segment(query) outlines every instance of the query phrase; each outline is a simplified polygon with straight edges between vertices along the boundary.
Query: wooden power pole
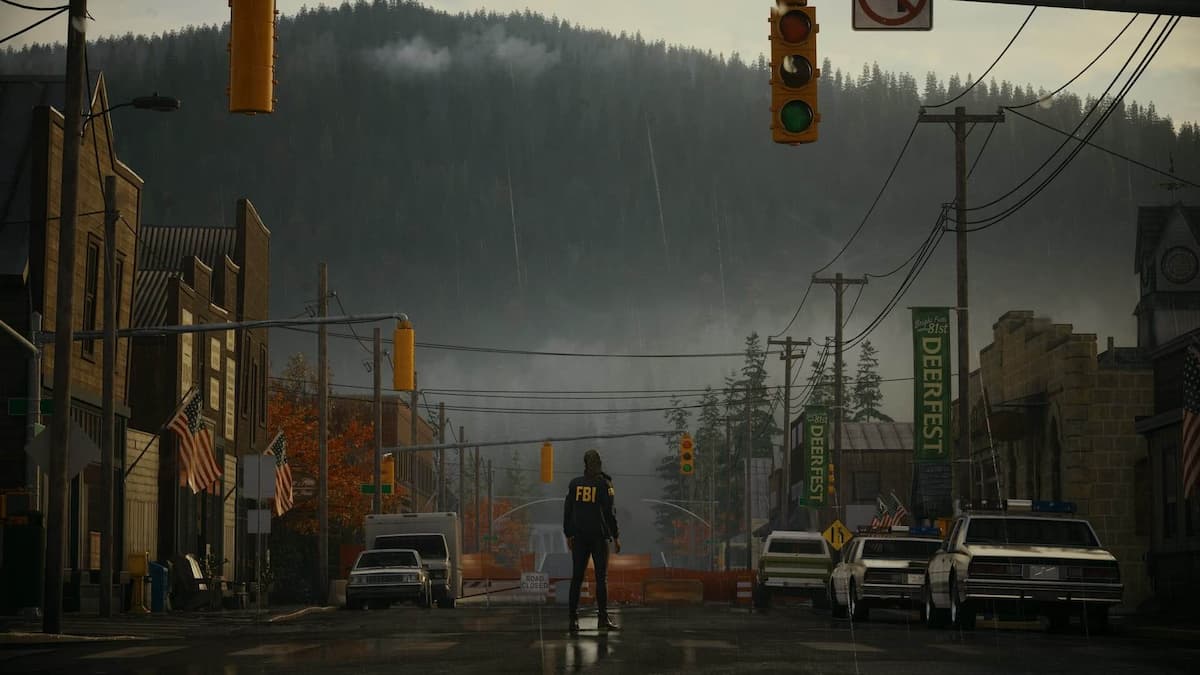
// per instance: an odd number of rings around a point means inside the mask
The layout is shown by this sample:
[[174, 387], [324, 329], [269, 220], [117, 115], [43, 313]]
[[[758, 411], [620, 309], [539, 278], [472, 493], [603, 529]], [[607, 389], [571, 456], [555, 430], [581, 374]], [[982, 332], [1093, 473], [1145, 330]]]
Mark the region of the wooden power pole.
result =
[[966, 143], [969, 123], [1003, 123], [1005, 118], [1002, 112], [991, 114], [967, 114], [964, 106], [956, 106], [954, 114], [927, 114], [922, 108], [919, 118], [919, 123], [946, 123], [952, 125], [955, 137], [956, 217], [957, 273], [958, 411], [957, 417], [958, 435], [958, 447], [955, 464], [963, 465], [954, 469], [954, 500], [973, 498], [975, 484], [970, 453], [970, 405], [969, 392], [970, 358], [968, 302], [967, 195], [967, 178]]
[[780, 360], [785, 361], [783, 430], [785, 441], [783, 455], [783, 478], [780, 490], [780, 502], [779, 506], [780, 520], [780, 528], [785, 530], [790, 529], [789, 511], [790, 507], [791, 468], [790, 419], [791, 415], [790, 404], [792, 361], [803, 356], [803, 352], [798, 356], [793, 354], [793, 348], [799, 346], [811, 346], [811, 340], [802, 340], [798, 341], [789, 336], [782, 340], [768, 339], [768, 346], [784, 346], [784, 352], [780, 356]]
[[[445, 450], [440, 448], [437, 452], [438, 468], [437, 511], [441, 511], [445, 510], [445, 487], [446, 483], [445, 478]], [[438, 421], [439, 419], [438, 440], [439, 444], [445, 444], [445, 429], [446, 425], [445, 408], [444, 402], [439, 402]]]
[[[328, 345], [326, 324], [321, 323], [318, 328], [318, 437], [319, 459], [318, 482], [319, 570], [318, 577], [322, 603], [327, 599], [329, 584], [329, 534], [328, 511]], [[319, 265], [318, 294], [318, 315], [323, 318], [327, 316], [328, 306], [328, 293], [327, 264], [322, 261]]]
[[[842, 468], [841, 446], [842, 442], [842, 423], [845, 407], [843, 385], [843, 299], [845, 287], [851, 285], [863, 285], [867, 283], [867, 278], [847, 278], [841, 273], [837, 273], [834, 278], [813, 278], [813, 283], [830, 284], [835, 288], [835, 353], [834, 376], [834, 404], [832, 414], [834, 424], [833, 439], [833, 455], [837, 482], [841, 484]], [[840, 495], [842, 485], [836, 485], [835, 494], [841, 504]]]
[[381, 482], [383, 444], [382, 435], [383, 428], [382, 421], [382, 342], [381, 327], [375, 326], [373, 336], [373, 392], [374, 396], [373, 405], [374, 433], [375, 448], [374, 457], [374, 478], [373, 513], [382, 515], [382, 489]]

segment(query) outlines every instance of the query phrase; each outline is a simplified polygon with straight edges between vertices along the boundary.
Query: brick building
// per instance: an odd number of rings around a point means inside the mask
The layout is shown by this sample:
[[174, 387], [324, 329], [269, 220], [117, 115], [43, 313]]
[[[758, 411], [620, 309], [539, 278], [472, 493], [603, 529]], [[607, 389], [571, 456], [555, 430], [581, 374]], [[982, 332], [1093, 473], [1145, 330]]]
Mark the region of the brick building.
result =
[[1126, 604], [1136, 608], [1150, 593], [1144, 558], [1149, 539], [1149, 500], [1145, 498], [1148, 466], [1146, 443], [1135, 431], [1134, 418], [1152, 411], [1152, 372], [1140, 349], [1115, 347], [1110, 337], [1106, 351], [1097, 355], [1096, 335], [1075, 333], [1072, 326], [1037, 317], [1030, 311], [1009, 311], [993, 325], [993, 342], [980, 351], [980, 368], [971, 374], [973, 496], [1070, 501], [1078, 506], [1078, 514], [1091, 522], [1102, 542], [1120, 561]]
[[[396, 465], [396, 483], [401, 509], [406, 512], [429, 512], [437, 510], [438, 467], [437, 452], [402, 453]], [[387, 448], [412, 446], [412, 416], [407, 395], [390, 395], [385, 393], [383, 397], [383, 446]], [[373, 418], [373, 398], [368, 395], [339, 395], [334, 402], [332, 416], [336, 419], [339, 414], [352, 415], [369, 423]], [[418, 414], [416, 421], [416, 445], [430, 445], [438, 442], [437, 430]], [[457, 488], [457, 475], [448, 476], [445, 486], [448, 504], [453, 504]], [[451, 450], [446, 463], [452, 467], [457, 467], [457, 452]], [[361, 461], [373, 466], [373, 460], [367, 448], [362, 454]]]
[[[226, 579], [245, 566], [245, 552], [237, 544], [246, 525], [233, 495], [239, 455], [263, 453], [272, 434], [267, 417], [268, 336], [265, 328], [140, 337], [134, 339], [131, 372], [132, 382], [133, 426], [158, 438], [153, 460], [157, 465], [157, 551], [160, 561], [184, 554], [213, 555], [230, 563], [223, 568]], [[234, 226], [173, 227], [144, 225], [133, 304], [134, 323], [139, 326], [206, 324], [267, 319], [269, 306], [270, 233], [248, 199], [239, 199]], [[187, 392], [194, 387], [202, 391], [204, 418], [213, 434], [215, 458], [224, 471], [218, 494], [193, 493], [179, 484], [178, 437], [163, 427]]]
[[1139, 345], [1146, 351], [1153, 365], [1154, 409], [1136, 423], [1137, 430], [1147, 441], [1149, 454], [1148, 486], [1144, 489], [1150, 501], [1151, 533], [1148, 562], [1157, 602], [1163, 609], [1191, 612], [1200, 600], [1200, 489], [1186, 498], [1181, 476], [1183, 373], [1187, 348], [1200, 342], [1200, 208], [1179, 204], [1140, 208], [1138, 216], [1135, 270], [1140, 278], [1141, 297], [1137, 306]]
[[[64, 119], [62, 113], [65, 86], [62, 77], [0, 76], [0, 320], [29, 336], [33, 312], [41, 313], [43, 332], [55, 331], [59, 217]], [[93, 115], [85, 124], [81, 147], [75, 268], [74, 329], [102, 329], [105, 246], [115, 246], [118, 290], [118, 328], [129, 326], [143, 180], [115, 154], [108, 98], [103, 74], [91, 73], [92, 88], [84, 102]], [[66, 609], [79, 606], [82, 587], [98, 582], [100, 512], [99, 493], [100, 474], [99, 458], [70, 481], [68, 525]], [[26, 456], [27, 417], [0, 414], [0, 490], [11, 493], [10, 511], [45, 511], [45, 491], [42, 470]], [[102, 400], [102, 342], [77, 340], [72, 349], [72, 403], [67, 413], [96, 446], [101, 448]], [[7, 337], [0, 339], [0, 400], [27, 399], [31, 391], [29, 354]], [[117, 341], [115, 378], [116, 448], [123, 448], [128, 418], [128, 340]], [[109, 174], [117, 178], [116, 205], [122, 215], [115, 242], [105, 242], [103, 183]], [[53, 398], [54, 346], [45, 345], [40, 371], [42, 398]], [[114, 458], [115, 498], [123, 498], [124, 451]], [[116, 551], [121, 552], [122, 509], [114, 509]]]

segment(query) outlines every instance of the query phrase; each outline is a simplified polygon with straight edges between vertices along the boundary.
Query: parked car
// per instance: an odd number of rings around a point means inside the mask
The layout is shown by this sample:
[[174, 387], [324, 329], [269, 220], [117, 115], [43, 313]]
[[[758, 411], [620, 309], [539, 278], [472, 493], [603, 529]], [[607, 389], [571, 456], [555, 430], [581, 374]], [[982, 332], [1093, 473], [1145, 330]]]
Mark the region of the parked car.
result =
[[941, 534], [937, 527], [924, 528], [894, 527], [886, 530], [869, 530], [861, 533], [842, 549], [842, 558], [831, 574], [829, 594], [832, 615], [836, 618], [849, 616], [856, 621], [868, 621], [871, 608], [878, 607], [914, 608], [921, 606], [926, 565], [941, 543]]
[[463, 597], [461, 524], [457, 514], [453, 512], [432, 513], [368, 514], [364, 520], [365, 546], [369, 549], [386, 549], [403, 548], [417, 550], [431, 580], [434, 601], [441, 607], [454, 608], [458, 598]]
[[1067, 626], [1072, 614], [1078, 613], [1092, 632], [1107, 630], [1109, 609], [1122, 600], [1123, 587], [1116, 557], [1104, 548], [1088, 520], [1072, 516], [1076, 509], [1071, 503], [1010, 500], [1001, 504], [970, 510], [957, 518], [949, 534], [930, 561], [924, 584], [924, 620], [932, 628], [948, 623], [967, 630], [974, 628], [977, 612], [988, 608], [998, 613], [1047, 616], [1053, 630]]
[[346, 607], [353, 609], [377, 609], [386, 608], [396, 601], [411, 601], [424, 608], [432, 607], [432, 591], [429, 576], [422, 563], [419, 553], [411, 549], [376, 549], [364, 551], [358, 556], [349, 576], [346, 593]]
[[754, 593], [754, 603], [756, 607], [765, 608], [769, 606], [773, 596], [782, 595], [810, 597], [815, 605], [824, 605], [827, 600], [827, 587], [832, 564], [832, 556], [828, 544], [819, 532], [775, 531], [767, 536], [759, 562], [758, 579]]

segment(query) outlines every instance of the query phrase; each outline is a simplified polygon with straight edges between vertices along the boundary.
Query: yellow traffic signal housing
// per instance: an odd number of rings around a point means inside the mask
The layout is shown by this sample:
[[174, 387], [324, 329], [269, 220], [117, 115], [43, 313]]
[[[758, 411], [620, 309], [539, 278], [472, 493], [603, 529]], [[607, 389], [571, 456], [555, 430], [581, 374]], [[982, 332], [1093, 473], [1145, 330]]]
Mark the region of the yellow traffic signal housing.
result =
[[828, 466], [828, 475], [827, 490], [828, 494], [834, 494], [836, 491], [835, 465], [831, 462]]
[[692, 475], [695, 470], [695, 462], [694, 443], [690, 435], [685, 432], [680, 439], [679, 451], [680, 461], [680, 473], [683, 475]]
[[398, 322], [393, 338], [394, 358], [393, 389], [399, 391], [412, 391], [415, 387], [415, 336], [412, 323], [406, 319]]
[[770, 17], [771, 31], [771, 46], [772, 134], [774, 142], [789, 144], [811, 143], [817, 141], [820, 118], [818, 100], [817, 37], [818, 27], [815, 8], [807, 6], [807, 0], [779, 0]]
[[552, 483], [554, 478], [553, 457], [553, 445], [548, 441], [543, 444], [541, 448], [540, 481], [544, 483]]
[[386, 493], [394, 491], [395, 475], [395, 455], [391, 453], [383, 454], [381, 461], [381, 486], [388, 486], [382, 491]]
[[230, 112], [247, 114], [272, 113], [276, 100], [273, 95], [275, 80], [276, 9], [274, 0], [228, 0], [231, 12], [229, 52], [230, 56], [229, 84], [228, 91]]

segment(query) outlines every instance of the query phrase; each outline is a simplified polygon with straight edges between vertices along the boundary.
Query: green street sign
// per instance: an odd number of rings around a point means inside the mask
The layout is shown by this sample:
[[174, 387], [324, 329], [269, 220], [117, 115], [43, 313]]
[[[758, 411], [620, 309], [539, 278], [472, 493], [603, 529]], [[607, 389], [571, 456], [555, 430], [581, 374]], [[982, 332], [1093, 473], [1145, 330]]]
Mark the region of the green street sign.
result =
[[482, 539], [485, 541], [497, 542], [500, 538], [496, 535], [482, 535]]
[[[361, 484], [360, 488], [362, 494], [375, 494], [375, 488], [374, 484], [368, 483], [366, 484]], [[381, 494], [392, 494], [392, 484], [381, 484]]]
[[[28, 414], [30, 400], [23, 398], [10, 398], [8, 401], [8, 414], [11, 416], [24, 416]], [[53, 413], [53, 399], [49, 398], [40, 399], [41, 414], [49, 415]]]

